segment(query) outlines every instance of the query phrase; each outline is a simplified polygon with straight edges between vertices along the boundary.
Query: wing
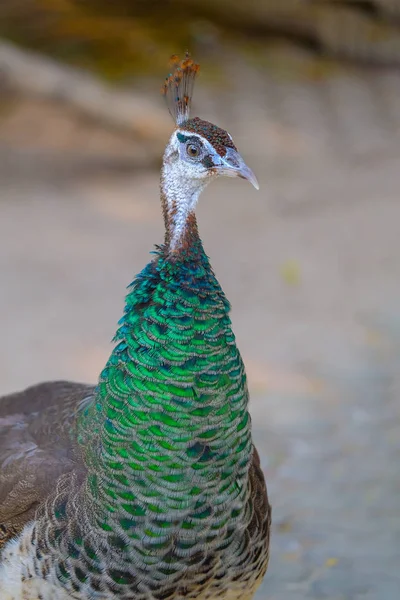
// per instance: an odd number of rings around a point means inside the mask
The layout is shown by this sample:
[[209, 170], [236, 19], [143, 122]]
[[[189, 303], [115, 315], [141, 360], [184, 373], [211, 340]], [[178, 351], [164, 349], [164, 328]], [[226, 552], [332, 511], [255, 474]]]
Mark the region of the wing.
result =
[[54, 488], [55, 482], [59, 476], [79, 466], [79, 457], [74, 451], [73, 437], [72, 433], [77, 411], [91, 401], [94, 390], [93, 386], [61, 381], [38, 384], [23, 391], [0, 398], [0, 549], [5, 542], [19, 532], [27, 522], [33, 518], [37, 507], [41, 502]]

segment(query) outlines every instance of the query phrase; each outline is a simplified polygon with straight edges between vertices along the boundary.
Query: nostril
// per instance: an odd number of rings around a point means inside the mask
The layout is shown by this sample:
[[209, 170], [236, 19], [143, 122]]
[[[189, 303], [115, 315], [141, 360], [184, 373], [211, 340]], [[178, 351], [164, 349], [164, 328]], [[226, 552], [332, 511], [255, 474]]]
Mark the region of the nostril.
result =
[[239, 163], [235, 157], [231, 156], [230, 156], [226, 159], [228, 163], [228, 164], [236, 168], [240, 167], [239, 166]]

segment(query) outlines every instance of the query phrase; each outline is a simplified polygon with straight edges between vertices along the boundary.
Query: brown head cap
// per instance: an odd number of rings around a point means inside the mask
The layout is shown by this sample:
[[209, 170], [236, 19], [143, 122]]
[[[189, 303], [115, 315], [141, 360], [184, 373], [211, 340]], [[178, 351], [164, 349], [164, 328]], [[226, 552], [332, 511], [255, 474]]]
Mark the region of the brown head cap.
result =
[[197, 117], [195, 117], [186, 121], [180, 125], [180, 129], [200, 135], [210, 142], [220, 156], [225, 156], [227, 148], [237, 149], [228, 133], [221, 128], [207, 121], [205, 121]]

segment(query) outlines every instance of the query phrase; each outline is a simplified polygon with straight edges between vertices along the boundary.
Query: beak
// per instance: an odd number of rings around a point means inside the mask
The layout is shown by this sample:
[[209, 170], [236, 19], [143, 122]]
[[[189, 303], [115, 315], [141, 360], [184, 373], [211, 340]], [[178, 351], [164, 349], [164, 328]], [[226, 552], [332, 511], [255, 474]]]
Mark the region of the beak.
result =
[[247, 166], [239, 153], [231, 148], [228, 148], [224, 157], [220, 159], [220, 163], [215, 166], [218, 174], [233, 177], [239, 177], [248, 180], [253, 185], [256, 190], [259, 190], [259, 185], [256, 177], [252, 170]]

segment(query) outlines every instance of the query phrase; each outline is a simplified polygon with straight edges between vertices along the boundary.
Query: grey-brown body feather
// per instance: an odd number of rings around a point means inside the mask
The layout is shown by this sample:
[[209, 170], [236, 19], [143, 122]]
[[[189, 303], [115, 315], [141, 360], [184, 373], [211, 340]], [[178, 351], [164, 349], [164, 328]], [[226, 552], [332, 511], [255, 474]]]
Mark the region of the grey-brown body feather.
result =
[[85, 400], [90, 399], [94, 390], [93, 386], [63, 381], [41, 383], [23, 391], [0, 398], [0, 549], [8, 540], [19, 533], [27, 522], [33, 519], [37, 508], [54, 490], [57, 479], [77, 467], [78, 456], [74, 449], [74, 424], [76, 412]]

